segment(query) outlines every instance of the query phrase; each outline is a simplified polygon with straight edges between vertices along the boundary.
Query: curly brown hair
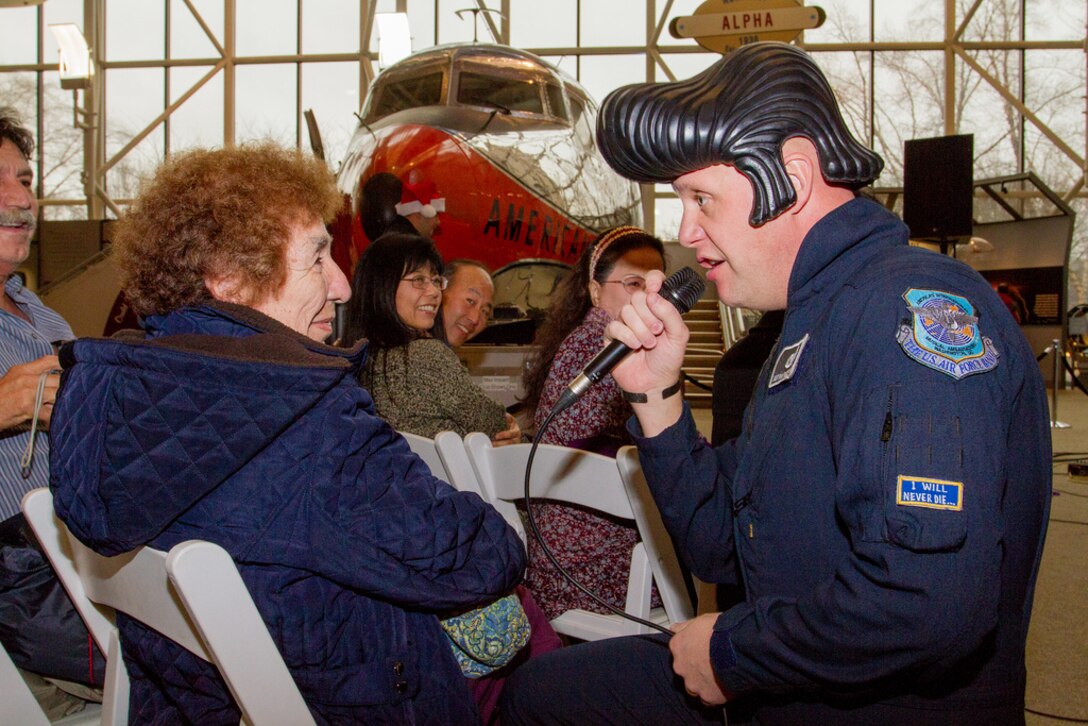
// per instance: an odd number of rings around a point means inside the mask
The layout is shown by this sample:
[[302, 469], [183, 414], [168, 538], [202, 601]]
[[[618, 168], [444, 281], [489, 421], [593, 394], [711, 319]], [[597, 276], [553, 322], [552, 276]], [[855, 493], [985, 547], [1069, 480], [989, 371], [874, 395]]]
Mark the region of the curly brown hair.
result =
[[283, 286], [287, 274], [285, 250], [294, 226], [316, 219], [328, 223], [340, 209], [341, 199], [332, 174], [322, 161], [292, 149], [285, 149], [270, 142], [210, 150], [200, 149], [182, 153], [166, 161], [143, 187], [137, 199], [119, 221], [113, 247], [121, 272], [121, 286], [137, 315], [161, 314], [212, 299], [204, 280], [210, 277], [235, 277], [241, 304], [254, 305]]
[[664, 262], [666, 256], [663, 244], [659, 239], [646, 232], [633, 227], [617, 227], [605, 231], [593, 243], [585, 248], [574, 267], [567, 273], [555, 291], [543, 322], [537, 331], [533, 345], [538, 347], [523, 377], [525, 396], [522, 400], [531, 416], [535, 415], [552, 363], [564, 339], [581, 323], [592, 306], [589, 290], [590, 266], [594, 266], [593, 277], [599, 284], [607, 280], [618, 260], [632, 250], [650, 248], [659, 253]]

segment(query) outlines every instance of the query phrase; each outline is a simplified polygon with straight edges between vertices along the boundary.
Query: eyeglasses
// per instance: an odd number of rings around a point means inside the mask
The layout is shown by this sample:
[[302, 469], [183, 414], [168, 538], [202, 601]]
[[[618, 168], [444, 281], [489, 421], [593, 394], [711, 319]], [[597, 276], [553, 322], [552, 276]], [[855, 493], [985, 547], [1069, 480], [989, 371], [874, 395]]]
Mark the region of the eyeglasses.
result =
[[402, 278], [402, 281], [409, 281], [413, 287], [419, 290], [425, 290], [430, 284], [440, 291], [444, 291], [448, 286], [449, 282], [448, 278], [441, 276], [427, 276], [422, 274], [418, 274]]
[[620, 280], [605, 280], [604, 283], [622, 284], [626, 292], [632, 294], [645, 290], [646, 286], [646, 282], [643, 277], [635, 275], [629, 275]]

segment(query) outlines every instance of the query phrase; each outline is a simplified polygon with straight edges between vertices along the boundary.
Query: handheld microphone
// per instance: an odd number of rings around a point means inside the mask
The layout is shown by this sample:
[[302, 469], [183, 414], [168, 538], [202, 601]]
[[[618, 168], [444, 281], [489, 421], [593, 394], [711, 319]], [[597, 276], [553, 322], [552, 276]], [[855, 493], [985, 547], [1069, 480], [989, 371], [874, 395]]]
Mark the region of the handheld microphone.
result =
[[[551, 414], [553, 416], [569, 407], [583, 395], [589, 388], [612, 370], [631, 350], [627, 345], [617, 340], [613, 340], [598, 354], [568, 386], [553, 407]], [[691, 268], [685, 267], [677, 271], [667, 278], [658, 293], [670, 302], [682, 315], [688, 312], [705, 290], [705, 281]]]

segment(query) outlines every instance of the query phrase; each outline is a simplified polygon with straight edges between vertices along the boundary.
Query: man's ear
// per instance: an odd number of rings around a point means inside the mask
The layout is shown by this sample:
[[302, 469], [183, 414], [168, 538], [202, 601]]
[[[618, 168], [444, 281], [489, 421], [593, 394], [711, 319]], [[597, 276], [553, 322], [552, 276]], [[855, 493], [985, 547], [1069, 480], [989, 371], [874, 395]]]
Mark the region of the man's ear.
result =
[[822, 173], [820, 169], [818, 153], [815, 146], [809, 139], [802, 137], [792, 137], [784, 142], [782, 149], [783, 162], [788, 176], [796, 194], [797, 201], [788, 211], [794, 214], [802, 211], [812, 196], [815, 184], [822, 179]]

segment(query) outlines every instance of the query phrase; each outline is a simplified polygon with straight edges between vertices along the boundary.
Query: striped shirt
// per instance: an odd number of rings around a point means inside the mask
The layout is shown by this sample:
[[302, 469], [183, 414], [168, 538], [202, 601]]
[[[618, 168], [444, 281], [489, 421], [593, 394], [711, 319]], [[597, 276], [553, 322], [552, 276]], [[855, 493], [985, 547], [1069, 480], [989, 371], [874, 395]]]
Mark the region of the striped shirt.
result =
[[[56, 312], [45, 306], [35, 294], [26, 289], [18, 276], [13, 275], [5, 282], [4, 291], [30, 317], [31, 323], [0, 308], [0, 376], [5, 375], [12, 366], [27, 363], [54, 352], [53, 342], [70, 340], [75, 337], [69, 325]], [[30, 421], [0, 432], [0, 522], [18, 513], [23, 495], [33, 488], [48, 486], [49, 442], [47, 434], [39, 430], [36, 435], [33, 466], [29, 478], [24, 479], [20, 470], [20, 461], [30, 436]]]

